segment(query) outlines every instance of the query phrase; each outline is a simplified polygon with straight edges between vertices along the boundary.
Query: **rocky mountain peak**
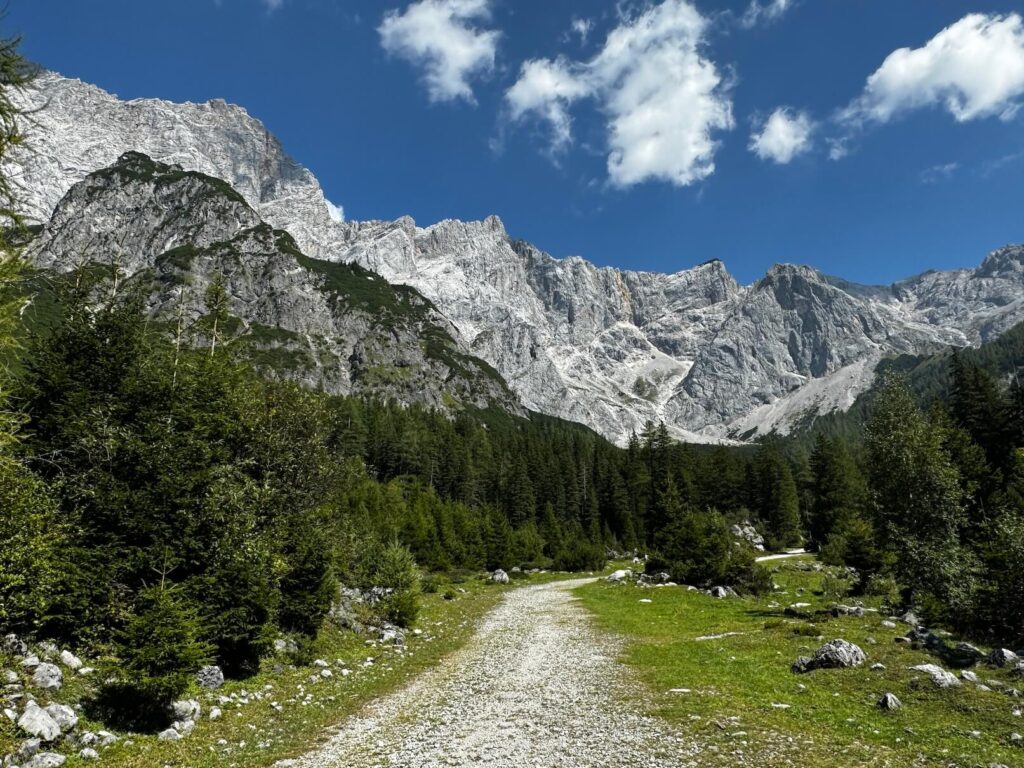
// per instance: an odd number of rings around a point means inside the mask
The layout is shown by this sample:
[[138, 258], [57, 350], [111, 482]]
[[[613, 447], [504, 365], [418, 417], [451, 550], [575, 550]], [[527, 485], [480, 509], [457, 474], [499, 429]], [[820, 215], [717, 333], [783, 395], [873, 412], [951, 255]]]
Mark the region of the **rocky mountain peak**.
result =
[[1018, 245], [1009, 245], [994, 251], [988, 255], [981, 265], [975, 272], [976, 276], [985, 278], [1002, 277], [1018, 277], [1024, 274], [1024, 246]]
[[[149, 99], [124, 102], [96, 88], [51, 74], [18, 98], [35, 112], [28, 139], [33, 151], [18, 154], [11, 169], [28, 192], [30, 209], [45, 221], [63, 196], [92, 171], [113, 165], [124, 152], [134, 150], [189, 171], [225, 180], [249, 205], [249, 213], [236, 202], [235, 226], [244, 231], [251, 216], [292, 235], [301, 253], [321, 266], [323, 273], [356, 264], [427, 299], [434, 321], [451, 329], [462, 352], [471, 351], [498, 370], [528, 407], [585, 423], [621, 442], [648, 419], [665, 422], [678, 437], [705, 440], [786, 427], [808, 410], [838, 408], [870, 383], [874, 363], [886, 354], [927, 352], [951, 344], [977, 344], [1024, 319], [1024, 273], [1019, 248], [1000, 249], [976, 271], [935, 272], [901, 282], [896, 289], [857, 285], [796, 265], [777, 265], [750, 287], [741, 286], [716, 259], [670, 274], [601, 268], [581, 258], [558, 259], [523, 241], [511, 239], [497, 216], [473, 223], [450, 220], [421, 228], [408, 216], [396, 221], [336, 222], [314, 176], [291, 159], [264, 127], [241, 109], [219, 103], [177, 104]], [[125, 197], [109, 213], [95, 208], [96, 221], [79, 220], [85, 231], [96, 230], [129, 203], [137, 204], [148, 242], [138, 243], [139, 253], [153, 253], [180, 237], [203, 242], [215, 236], [201, 220], [190, 221], [188, 233], [160, 224], [166, 190], [140, 182], [147, 195]], [[52, 261], [72, 258], [70, 248], [50, 249]]]

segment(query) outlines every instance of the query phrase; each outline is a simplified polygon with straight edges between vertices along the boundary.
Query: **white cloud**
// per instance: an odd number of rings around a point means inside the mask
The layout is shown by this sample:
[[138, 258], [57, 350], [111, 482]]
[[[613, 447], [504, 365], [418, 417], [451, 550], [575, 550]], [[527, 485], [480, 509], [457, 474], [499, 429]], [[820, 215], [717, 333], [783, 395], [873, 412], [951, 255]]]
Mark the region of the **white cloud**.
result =
[[571, 118], [568, 107], [577, 100], [589, 94], [589, 88], [584, 80], [572, 71], [572, 65], [563, 59], [553, 61], [543, 59], [527, 61], [523, 64], [519, 79], [505, 94], [512, 119], [517, 121], [531, 112], [550, 123], [552, 150], [556, 152], [571, 144]]
[[490, 0], [420, 0], [409, 5], [404, 12], [393, 10], [386, 13], [378, 29], [383, 47], [388, 53], [400, 57], [421, 68], [431, 101], [474, 100], [470, 80], [493, 70], [500, 32], [484, 29], [477, 25], [490, 19]]
[[813, 121], [805, 112], [795, 112], [785, 107], [780, 107], [769, 116], [751, 136], [749, 147], [759, 158], [781, 164], [787, 164], [796, 157], [809, 151], [812, 147]]
[[751, 28], [761, 23], [765, 23], [777, 20], [796, 5], [796, 0], [766, 0], [762, 3], [757, 0], [751, 0], [750, 4], [740, 19], [740, 23], [743, 27]]
[[613, 185], [629, 186], [650, 180], [660, 180], [684, 187], [712, 175], [718, 143], [714, 133], [734, 127], [729, 85], [703, 51], [707, 22], [687, 0], [666, 0], [636, 16], [624, 17], [608, 37], [601, 51], [587, 62], [541, 59], [524, 63], [518, 81], [505, 95], [514, 121], [531, 116], [547, 121], [551, 127], [553, 148], [562, 148], [571, 143], [570, 105], [585, 97], [594, 98], [607, 119], [608, 172]]
[[336, 205], [330, 201], [325, 199], [325, 200], [330, 218], [337, 223], [343, 223], [345, 219], [344, 207]]
[[948, 163], [935, 165], [922, 171], [920, 175], [921, 182], [927, 184], [935, 184], [941, 181], [950, 179], [960, 166], [956, 161]]
[[839, 121], [853, 127], [886, 123], [907, 111], [938, 105], [942, 106], [959, 122], [989, 117], [1009, 119], [1015, 114], [1024, 95], [1024, 23], [1019, 14], [1002, 15], [970, 14], [938, 33], [921, 48], [894, 50], [868, 79], [863, 93], [838, 114]]
[[592, 20], [584, 18], [573, 18], [570, 27], [569, 37], [573, 35], [577, 36], [582, 44], [586, 44], [593, 27]]

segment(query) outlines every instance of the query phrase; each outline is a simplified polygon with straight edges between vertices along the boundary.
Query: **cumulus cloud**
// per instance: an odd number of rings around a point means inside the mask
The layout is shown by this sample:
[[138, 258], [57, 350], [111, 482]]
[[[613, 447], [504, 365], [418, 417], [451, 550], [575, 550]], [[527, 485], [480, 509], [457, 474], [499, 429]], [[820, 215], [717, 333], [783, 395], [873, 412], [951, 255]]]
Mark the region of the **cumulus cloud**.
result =
[[533, 117], [547, 122], [551, 128], [553, 148], [563, 148], [572, 142], [570, 107], [583, 98], [594, 99], [607, 120], [608, 172], [613, 185], [628, 186], [655, 179], [685, 187], [714, 173], [714, 155], [718, 145], [716, 133], [734, 127], [729, 83], [704, 54], [704, 37], [709, 24], [687, 0], [666, 0], [636, 16], [625, 16], [607, 38], [601, 51], [589, 61], [538, 59], [525, 62], [518, 81], [505, 94], [513, 121]]
[[777, 20], [796, 5], [796, 0], [766, 0], [762, 3], [757, 0], [751, 0], [750, 4], [740, 18], [741, 27], [752, 28], [760, 24]]
[[284, 0], [263, 0], [263, 4], [264, 4], [268, 11], [274, 11], [279, 9], [284, 5]]
[[935, 106], [944, 107], [959, 123], [991, 116], [1006, 120], [1014, 116], [1024, 95], [1024, 24], [1020, 15], [1013, 13], [1006, 15], [970, 14], [940, 32], [919, 49], [904, 48], [894, 51], [868, 79], [863, 93], [838, 114], [839, 122], [858, 129], [870, 124], [883, 124], [911, 110]]
[[378, 29], [383, 48], [390, 54], [404, 59], [422, 70], [430, 99], [438, 102], [464, 100], [474, 102], [471, 79], [492, 72], [500, 33], [479, 26], [490, 19], [490, 0], [420, 0], [411, 4], [402, 12], [393, 10], [386, 13]]
[[506, 92], [506, 100], [513, 120], [522, 119], [526, 114], [534, 113], [550, 124], [552, 149], [557, 152], [570, 144], [572, 139], [569, 106], [577, 100], [589, 94], [588, 84], [573, 71], [573, 66], [564, 59], [554, 60], [528, 60], [522, 67], [518, 81]]
[[344, 207], [336, 205], [330, 201], [325, 199], [329, 215], [332, 220], [338, 223], [343, 223], [345, 220]]
[[761, 123], [759, 129], [752, 133], [749, 147], [759, 158], [781, 164], [787, 164], [796, 157], [809, 151], [812, 146], [813, 120], [804, 112], [795, 112], [785, 107], [780, 107]]

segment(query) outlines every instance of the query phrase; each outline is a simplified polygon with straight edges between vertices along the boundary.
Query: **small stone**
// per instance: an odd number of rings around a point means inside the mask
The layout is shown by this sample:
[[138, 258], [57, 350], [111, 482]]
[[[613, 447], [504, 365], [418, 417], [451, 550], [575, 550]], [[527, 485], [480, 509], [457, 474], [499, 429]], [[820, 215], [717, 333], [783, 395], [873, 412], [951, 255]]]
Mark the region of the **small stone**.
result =
[[1015, 664], [1019, 658], [1017, 654], [1007, 649], [999, 648], [993, 650], [989, 655], [987, 660], [990, 665], [998, 667], [1003, 667]]
[[4, 652], [12, 656], [21, 657], [28, 656], [28, 645], [16, 635], [12, 633], [5, 636], [0, 647]]
[[63, 733], [65, 733], [75, 728], [78, 723], [79, 718], [73, 709], [67, 705], [57, 704], [51, 704], [45, 708], [46, 713], [57, 723]]
[[881, 709], [887, 711], [892, 711], [900, 709], [902, 705], [901, 701], [893, 693], [886, 693], [878, 701], [877, 706]]
[[59, 667], [51, 663], [46, 662], [38, 665], [33, 673], [32, 682], [38, 688], [45, 691], [58, 691], [62, 687], [63, 677], [62, 673]]
[[222, 710], [218, 707], [214, 706], [211, 709], [208, 716], [210, 720], [217, 720], [221, 718], [222, 714]]
[[157, 737], [159, 741], [177, 741], [182, 738], [181, 734], [173, 728], [169, 728], [160, 732]]
[[81, 750], [78, 754], [79, 758], [85, 760], [95, 760], [99, 759], [99, 755], [96, 750], [88, 747]]
[[76, 671], [82, 668], [83, 664], [80, 659], [68, 650], [64, 650], [60, 652], [60, 662], [73, 671]]
[[172, 703], [170, 707], [170, 711], [172, 715], [176, 720], [187, 721], [194, 721], [198, 719], [201, 713], [201, 707], [198, 701], [190, 699], [188, 700], [179, 700]]
[[951, 673], [934, 664], [925, 664], [911, 667], [912, 670], [927, 673], [938, 688], [946, 688], [955, 687], [961, 685], [960, 681]]
[[897, 625], [895, 622], [888, 620], [884, 620], [881, 622], [881, 626], [888, 629], [895, 629]]
[[224, 675], [220, 667], [215, 665], [203, 666], [196, 675], [197, 684], [202, 688], [208, 690], [216, 690], [223, 686], [225, 680]]
[[509, 576], [505, 571], [501, 569], [496, 569], [491, 576], [491, 580], [493, 583], [504, 584], [509, 584]]
[[880, 663], [876, 663], [871, 666], [871, 670], [876, 671], [886, 671], [886, 665]]
[[57, 768], [65, 763], [66, 759], [63, 755], [57, 753], [47, 752], [43, 752], [38, 754], [25, 764], [22, 768]]

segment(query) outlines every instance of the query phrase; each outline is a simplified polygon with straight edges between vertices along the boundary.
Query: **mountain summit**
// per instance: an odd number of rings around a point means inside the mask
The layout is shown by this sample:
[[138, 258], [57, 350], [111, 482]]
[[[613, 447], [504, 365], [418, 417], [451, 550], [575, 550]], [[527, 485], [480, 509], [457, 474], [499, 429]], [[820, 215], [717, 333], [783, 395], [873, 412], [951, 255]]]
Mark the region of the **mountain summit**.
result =
[[[510, 235], [496, 216], [476, 223], [448, 220], [422, 228], [407, 216], [396, 221], [338, 222], [313, 175], [290, 158], [264, 126], [241, 109], [220, 101], [180, 104], [151, 99], [123, 101], [93, 86], [47, 72], [20, 98], [23, 107], [34, 110], [26, 150], [19, 153], [12, 170], [24, 188], [29, 213], [44, 223], [73, 186], [131, 151], [227, 182], [261, 221], [289, 234], [302, 254], [321, 263], [354, 264], [418, 291], [454, 329], [461, 347], [494, 367], [528, 408], [585, 423], [620, 443], [647, 420], [664, 421], [676, 437], [707, 442], [786, 430], [803, 415], [846, 407], [872, 382], [877, 361], [890, 354], [928, 352], [949, 345], [972, 345], [993, 338], [1024, 319], [1024, 270], [1019, 246], [997, 250], [978, 269], [928, 273], [888, 287], [858, 286], [802, 266], [778, 265], [754, 285], [740, 286], [717, 259], [671, 275], [600, 268], [578, 257], [557, 259]], [[50, 261], [71, 260], [71, 251], [49, 248]]]

